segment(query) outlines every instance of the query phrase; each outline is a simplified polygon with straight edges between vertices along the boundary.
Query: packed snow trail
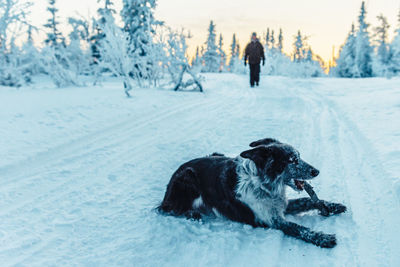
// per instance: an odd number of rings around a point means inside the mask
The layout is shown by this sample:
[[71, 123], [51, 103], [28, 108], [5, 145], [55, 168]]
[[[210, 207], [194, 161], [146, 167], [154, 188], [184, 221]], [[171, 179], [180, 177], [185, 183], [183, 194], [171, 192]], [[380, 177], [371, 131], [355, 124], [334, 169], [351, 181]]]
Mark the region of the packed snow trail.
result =
[[[58, 265], [131, 266], [304, 266], [399, 266], [400, 249], [395, 245], [400, 236], [397, 229], [400, 222], [398, 192], [390, 170], [384, 168], [374, 145], [359, 128], [349, 112], [341, 109], [343, 98], [332, 97], [335, 80], [329, 79], [306, 80], [263, 76], [261, 86], [249, 89], [246, 76], [211, 74], [207, 78], [205, 94], [143, 89], [133, 91], [133, 99], [125, 99], [116, 82], [105, 83], [103, 88], [69, 88], [56, 91], [26, 89], [19, 91], [8, 89], [1, 91], [0, 103], [9, 109], [0, 112], [2, 122], [0, 136], [2, 146], [0, 166], [0, 262], [6, 266], [18, 265], [35, 266]], [[235, 156], [247, 148], [250, 142], [265, 137], [274, 137], [297, 148], [304, 159], [319, 169], [322, 173], [312, 183], [319, 197], [326, 200], [344, 203], [349, 209], [348, 213], [327, 218], [319, 216], [314, 212], [287, 218], [313, 229], [337, 234], [338, 246], [331, 250], [319, 248], [283, 235], [280, 231], [259, 229], [222, 219], [199, 222], [156, 214], [154, 209], [161, 201], [171, 175], [180, 164], [188, 160], [215, 152]], [[11, 102], [29, 102], [35, 94], [40, 96], [26, 109]], [[49, 104], [60, 98], [69, 100], [63, 103]], [[305, 196], [290, 191], [290, 198]], [[24, 134], [27, 125], [31, 132]]]

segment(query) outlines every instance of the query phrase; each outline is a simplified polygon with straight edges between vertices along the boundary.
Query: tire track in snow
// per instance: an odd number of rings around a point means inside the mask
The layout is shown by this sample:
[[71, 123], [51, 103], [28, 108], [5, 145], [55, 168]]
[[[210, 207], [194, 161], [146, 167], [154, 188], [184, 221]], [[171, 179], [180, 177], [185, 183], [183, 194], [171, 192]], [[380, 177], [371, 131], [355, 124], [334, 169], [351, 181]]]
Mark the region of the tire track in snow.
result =
[[[135, 130], [138, 131], [153, 123], [156, 123], [185, 110], [192, 109], [205, 104], [203, 101], [195, 105], [187, 106], [186, 104], [184, 109], [175, 109], [175, 111], [166, 113], [162, 116], [158, 114], [152, 117], [151, 121], [145, 122], [143, 124], [139, 124], [136, 128], [124, 127], [122, 129], [117, 127], [110, 135], [112, 134], [113, 138], [112, 142], [107, 143], [108, 137], [106, 136], [91, 144], [94, 145], [99, 144], [91, 148], [91, 150], [87, 150], [86, 144], [78, 143], [83, 145], [80, 150], [77, 146], [75, 149], [78, 153], [69, 158], [62, 163], [64, 169], [68, 169], [68, 173], [80, 172], [81, 174], [86, 173], [87, 166], [99, 166], [103, 168], [115, 161], [121, 160], [122, 154], [129, 155], [135, 153], [139, 150], [152, 143], [151, 140], [155, 137], [151, 136], [140, 139], [140, 143], [135, 143], [135, 147], [126, 146], [111, 157], [110, 155], [103, 155], [101, 159], [91, 160], [90, 156], [96, 156], [98, 151], [107, 151], [113, 148], [117, 148], [126, 143], [132, 138], [132, 134]], [[27, 174], [27, 178], [9, 187], [2, 185], [0, 192], [9, 189], [13, 189], [14, 192], [20, 191], [21, 186], [29, 188], [32, 186], [38, 186], [39, 182], [46, 183], [49, 181], [48, 172], [42, 172], [38, 168], [37, 173]], [[55, 184], [40, 193], [43, 194], [44, 192], [57, 190], [59, 187], [63, 187], [75, 181], [71, 179], [67, 179], [67, 181], [55, 182]], [[9, 212], [16, 207], [11, 203], [6, 203], [8, 204], [0, 209], [0, 216]], [[60, 164], [59, 160], [63, 161], [63, 156], [60, 156], [46, 168], [51, 169]], [[222, 108], [220, 103], [217, 101], [207, 103], [209, 108], [217, 107], [218, 108]], [[17, 206], [22, 206], [31, 201], [29, 198], [24, 197], [24, 201], [19, 202]], [[35, 191], [35, 199], [38, 200], [41, 195], [37, 196]], [[169, 129], [170, 133], [176, 129]], [[91, 137], [84, 137], [85, 140]], [[42, 176], [43, 178], [38, 178], [38, 176]], [[73, 145], [77, 145], [75, 141]], [[89, 159], [89, 163], [85, 162]], [[74, 165], [78, 162], [78, 166]]]
[[345, 179], [348, 188], [351, 188], [350, 200], [352, 205], [351, 210], [359, 234], [354, 246], [358, 247], [359, 262], [363, 265], [397, 266], [400, 262], [395, 253], [397, 245], [398, 232], [396, 228], [400, 223], [400, 221], [393, 215], [397, 213], [396, 202], [393, 194], [390, 190], [390, 182], [384, 177], [388, 177], [383, 170], [378, 160], [377, 153], [372, 150], [372, 146], [358, 130], [354, 124], [350, 126], [348, 121], [342, 116], [339, 135], [339, 145], [343, 151], [343, 155], [346, 155], [344, 161], [344, 166], [347, 176]]
[[[0, 186], [3, 186], [9, 183], [15, 182], [20, 177], [24, 176], [24, 170], [31, 174], [35, 173], [39, 173], [41, 168], [43, 168], [50, 163], [54, 165], [61, 163], [56, 161], [64, 160], [69, 155], [76, 155], [77, 152], [81, 152], [83, 145], [89, 150], [89, 153], [97, 148], [96, 145], [98, 143], [102, 144], [107, 142], [112, 134], [120, 132], [128, 133], [131, 131], [138, 130], [148, 125], [162, 120], [174, 114], [188, 110], [193, 107], [209, 103], [207, 99], [201, 102], [197, 100], [191, 101], [179, 106], [173, 106], [137, 120], [130, 118], [109, 126], [103, 129], [76, 139], [65, 144], [60, 145], [46, 151], [37, 154], [26, 159], [13, 164], [1, 167], [0, 168], [1, 181]], [[113, 146], [113, 141], [108, 143]], [[43, 166], [43, 161], [46, 164]], [[10, 177], [7, 179], [4, 177]]]
[[[42, 201], [46, 201], [52, 205], [54, 206], [58, 199], [62, 199], [67, 195], [78, 188], [85, 181], [79, 181], [76, 185], [71, 178], [71, 181], [67, 182], [56, 187], [51, 190], [53, 191], [48, 191], [38, 199], [27, 201], [21, 205], [15, 206], [9, 209], [6, 212], [5, 216], [10, 213], [15, 211], [16, 209], [20, 209], [27, 205], [33, 203], [37, 206], [38, 202], [43, 205]], [[122, 165], [127, 160], [132, 159], [132, 156], [139, 150], [144, 148], [150, 142], [152, 138], [149, 138], [142, 141], [140, 145], [136, 145], [135, 149], [131, 150], [124, 150], [117, 154], [114, 153], [114, 157], [112, 159], [108, 159], [106, 164], [99, 162], [96, 164], [101, 166], [94, 170], [90, 169], [85, 172], [87, 174], [93, 171], [98, 172], [107, 168], [105, 166], [113, 165], [117, 162], [121, 162]], [[187, 123], [191, 120], [182, 123], [191, 128], [191, 132], [196, 133], [200, 133], [199, 128], [202, 126], [195, 122]], [[208, 108], [217, 107], [213, 109], [216, 112], [223, 109], [228, 107], [228, 104], [224, 106], [217, 101], [212, 104], [208, 103]], [[37, 251], [41, 250], [45, 245], [42, 244], [33, 250]], [[83, 167], [73, 170], [74, 173], [85, 168], [85, 165]], [[182, 137], [176, 136], [174, 140], [178, 140]], [[117, 146], [121, 144], [125, 142], [119, 142]], [[33, 219], [32, 223], [35, 224], [35, 219]], [[63, 191], [60, 196], [59, 191]], [[174, 131], [171, 128], [170, 132]]]
[[[324, 180], [321, 176], [321, 193], [328, 197], [321, 198], [329, 201], [341, 203], [347, 206], [348, 210], [343, 214], [326, 218], [329, 222], [328, 227], [329, 231], [336, 234], [338, 245], [334, 252], [339, 257], [347, 257], [346, 263], [350, 265], [356, 266], [359, 262], [357, 247], [352, 241], [358, 238], [357, 228], [352, 216], [350, 196], [351, 192], [346, 182], [346, 173], [344, 168], [345, 160], [343, 156], [343, 152], [338, 145], [340, 136], [340, 128], [339, 119], [333, 110], [324, 105], [324, 111], [321, 117], [321, 128], [323, 132], [321, 140], [322, 148], [321, 153], [324, 157], [323, 166], [326, 166], [327, 173]], [[331, 259], [333, 266], [335, 263], [335, 257]]]
[[398, 217], [392, 215], [396, 213], [396, 202], [388, 176], [383, 169], [378, 156], [373, 147], [353, 122], [351, 122], [335, 103], [322, 96], [314, 88], [313, 95], [325, 106], [329, 109], [331, 119], [336, 125], [335, 139], [328, 142], [337, 152], [335, 160], [339, 160], [340, 173], [343, 175], [334, 181], [340, 183], [336, 191], [340, 195], [346, 197], [349, 211], [352, 221], [343, 221], [340, 229], [345, 238], [346, 246], [351, 248], [351, 254], [347, 256], [352, 258], [356, 264], [394, 266], [399, 264], [399, 260], [393, 257], [396, 253], [396, 236], [399, 237], [394, 226], [400, 224]]
[[[100, 164], [100, 158], [108, 158], [112, 148], [127, 142], [136, 134], [140, 134], [140, 130], [150, 125], [164, 120], [170, 116], [207, 104], [211, 107], [219, 104], [218, 100], [210, 102], [207, 99], [203, 101], [196, 100], [186, 103], [178, 107], [174, 106], [146, 117], [138, 121], [131, 119], [106, 127], [104, 131], [98, 131], [88, 136], [88, 135], [68, 143], [64, 145], [58, 146], [48, 152], [39, 154], [33, 161], [28, 160], [24, 162], [20, 163], [22, 167], [17, 164], [13, 165], [14, 168], [9, 167], [5, 169], [12, 168], [6, 174], [14, 177], [2, 182], [0, 192], [0, 199], [2, 200], [0, 214], [11, 208], [19, 199], [26, 198], [26, 196], [22, 196], [19, 192], [22, 187], [31, 188], [38, 187], [41, 179], [46, 179], [45, 183], [50, 182], [56, 183], [59, 180], [65, 179], [73, 170], [77, 168], [75, 165], [82, 165], [84, 170], [86, 162], [90, 160], [92, 164]], [[54, 176], [59, 178], [49, 178], [50, 175]], [[41, 178], [46, 174], [46, 178]], [[63, 170], [59, 171], [60, 166]], [[44, 190], [39, 187], [38, 190]], [[34, 193], [32, 189], [29, 190]]]
[[[301, 128], [293, 132], [290, 139], [306, 160], [320, 169], [321, 175], [316, 179], [312, 181], [320, 198], [329, 201], [344, 203], [346, 206], [349, 202], [348, 191], [347, 186], [343, 178], [342, 156], [340, 151], [337, 146], [337, 140], [339, 132], [339, 126], [338, 121], [333, 112], [324, 102], [320, 96], [316, 96], [312, 93], [315, 88], [310, 87], [309, 83], [303, 83], [296, 81], [294, 85], [290, 87], [289, 94], [298, 96], [300, 100], [301, 105], [297, 105], [291, 112], [297, 113], [297, 120], [301, 121]], [[330, 266], [335, 264], [335, 258], [331, 254], [336, 254], [347, 258], [350, 265], [357, 263], [357, 256], [353, 255], [356, 249], [349, 241], [354, 237], [354, 232], [348, 230], [349, 228], [354, 230], [354, 222], [348, 218], [348, 214], [344, 214], [327, 218], [321, 217], [315, 211], [310, 214], [306, 214], [294, 216], [288, 216], [288, 219], [307, 226], [314, 230], [323, 232], [336, 234], [338, 241], [338, 246], [332, 251], [321, 249], [309, 244], [305, 244], [301, 241], [295, 241], [283, 236], [283, 242], [280, 246], [278, 259], [287, 258], [288, 253], [296, 258], [294, 261], [286, 260], [286, 263], [290, 262], [292, 266], [305, 265], [309, 263], [308, 258], [319, 257], [327, 257], [322, 265]], [[304, 196], [297, 195], [289, 198], [296, 198]], [[303, 192], [302, 195], [307, 196]]]

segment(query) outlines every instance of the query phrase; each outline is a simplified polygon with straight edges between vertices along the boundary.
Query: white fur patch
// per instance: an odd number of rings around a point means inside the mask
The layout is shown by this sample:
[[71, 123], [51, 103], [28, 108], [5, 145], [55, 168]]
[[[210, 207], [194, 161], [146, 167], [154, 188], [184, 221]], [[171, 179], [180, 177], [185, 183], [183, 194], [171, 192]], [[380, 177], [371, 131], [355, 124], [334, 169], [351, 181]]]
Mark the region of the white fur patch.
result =
[[216, 208], [212, 208], [212, 210], [216, 217], [222, 218], [223, 217], [218, 211]]
[[195, 209], [201, 208], [200, 207], [204, 204], [203, 200], [201, 196], [200, 196], [194, 200], [192, 204], [192, 208]]
[[286, 209], [285, 187], [281, 178], [282, 177], [277, 177], [273, 182], [267, 177], [260, 177], [255, 163], [251, 160], [238, 157], [237, 159], [238, 163], [237, 170], [238, 180], [238, 184], [235, 190], [236, 196], [239, 200], [247, 205], [254, 213], [257, 221], [265, 223], [268, 225], [272, 225], [274, 218], [283, 217], [284, 210]]

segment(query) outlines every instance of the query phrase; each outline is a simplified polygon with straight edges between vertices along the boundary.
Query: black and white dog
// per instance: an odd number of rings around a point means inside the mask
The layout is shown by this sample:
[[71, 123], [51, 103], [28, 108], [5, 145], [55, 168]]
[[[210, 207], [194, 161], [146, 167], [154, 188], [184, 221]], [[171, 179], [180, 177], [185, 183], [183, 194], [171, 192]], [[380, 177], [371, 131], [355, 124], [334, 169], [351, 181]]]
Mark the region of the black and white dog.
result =
[[[335, 235], [312, 231], [308, 228], [285, 220], [285, 214], [294, 214], [311, 210], [320, 207], [309, 198], [301, 198], [288, 201], [285, 194], [286, 185], [297, 191], [303, 190], [304, 180], [313, 179], [319, 174], [318, 170], [301, 159], [298, 151], [291, 146], [272, 139], [268, 138], [251, 143], [252, 149], [242, 152], [237, 158], [228, 158], [221, 154], [215, 153], [210, 156], [192, 160], [180, 166], [169, 182], [165, 196], [159, 208], [160, 211], [177, 216], [185, 216], [189, 218], [200, 219], [203, 214], [215, 213], [237, 222], [245, 223], [257, 227], [269, 227], [282, 230], [286, 234], [321, 247], [332, 248], [337, 244]], [[321, 200], [328, 209], [330, 215], [346, 212], [346, 207], [340, 204], [332, 203]]]

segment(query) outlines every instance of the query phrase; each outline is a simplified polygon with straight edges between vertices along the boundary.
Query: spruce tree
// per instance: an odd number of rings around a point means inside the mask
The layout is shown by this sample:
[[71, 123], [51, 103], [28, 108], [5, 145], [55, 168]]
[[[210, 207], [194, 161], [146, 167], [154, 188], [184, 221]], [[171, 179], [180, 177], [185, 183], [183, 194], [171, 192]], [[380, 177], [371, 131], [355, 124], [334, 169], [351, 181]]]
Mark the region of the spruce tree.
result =
[[237, 70], [237, 66], [239, 63], [239, 57], [240, 49], [237, 38], [236, 39], [236, 34], [234, 33], [232, 38], [232, 42], [230, 48], [230, 52], [229, 71], [232, 72], [236, 72]]
[[398, 19], [398, 26], [396, 30], [395, 31], [395, 36], [391, 44], [390, 45], [390, 61], [389, 63], [390, 67], [390, 71], [395, 74], [398, 75], [400, 74], [400, 10], [399, 8]]
[[359, 76], [358, 70], [355, 64], [356, 50], [356, 35], [354, 23], [353, 22], [350, 33], [348, 35], [344, 45], [340, 48], [339, 57], [336, 62], [336, 66], [334, 72], [336, 76], [350, 78]]
[[304, 43], [306, 38], [302, 37], [300, 30], [298, 30], [298, 32], [296, 36], [295, 37], [295, 41], [293, 44], [294, 48], [293, 59], [294, 62], [301, 62], [306, 56], [306, 52], [305, 43]]
[[265, 42], [266, 41], [265, 47], [266, 49], [267, 52], [270, 46], [270, 30], [271, 29], [267, 28], [266, 38]]
[[32, 45], [33, 47], [33, 31], [35, 28], [34, 26], [30, 25], [28, 27], [27, 36], [28, 34], [27, 39], [27, 43], [28, 45]]
[[382, 15], [382, 14], [378, 16], [377, 17], [380, 22], [380, 25], [374, 28], [377, 45], [377, 52], [378, 58], [380, 62], [383, 65], [388, 65], [389, 55], [388, 36], [388, 30], [390, 26], [388, 25], [387, 18]]
[[283, 46], [283, 36], [282, 29], [279, 30], [278, 42], [277, 47], [279, 52], [282, 52]]
[[99, 46], [100, 46], [101, 41], [105, 36], [101, 29], [104, 28], [105, 24], [108, 23], [114, 23], [114, 20], [113, 15], [117, 12], [111, 7], [115, 4], [110, 0], [98, 0], [97, 2], [99, 3], [103, 1], [104, 1], [104, 6], [98, 9], [97, 12], [99, 16], [99, 19], [94, 22], [95, 32], [95, 34], [90, 38], [91, 44], [90, 48], [93, 60], [93, 63], [97, 64], [98, 62], [101, 58]]
[[155, 25], [163, 24], [155, 19], [153, 14], [156, 6], [156, 0], [123, 0], [123, 7], [121, 11], [121, 15], [124, 25], [124, 30], [128, 33], [130, 41], [133, 47], [133, 52], [138, 54], [141, 56], [145, 56], [149, 52], [150, 46], [152, 42], [152, 34], [155, 30]]
[[114, 8], [113, 7], [114, 5], [112, 1], [110, 0], [98, 0], [98, 3], [104, 1], [104, 6], [98, 9], [97, 12], [100, 17], [97, 22], [97, 30], [101, 31], [99, 25], [103, 25], [103, 27], [106, 23], [110, 23], [114, 22], [114, 17], [113, 17], [116, 12]]
[[218, 48], [216, 44], [216, 31], [215, 26], [216, 26], [213, 21], [211, 21], [208, 30], [208, 38], [207, 38], [205, 51], [203, 56], [204, 62], [204, 66], [203, 71], [208, 72], [218, 72], [220, 65], [219, 55], [218, 52]]
[[50, 30], [47, 34], [47, 38], [45, 39], [45, 43], [52, 47], [58, 47], [58, 45], [63, 44], [61, 45], [65, 46], [65, 39], [62, 35], [60, 31], [58, 29], [59, 21], [58, 23], [58, 18], [59, 18], [57, 14], [58, 10], [55, 6], [56, 4], [56, 0], [49, 0], [49, 7], [46, 9], [50, 12], [51, 16], [47, 21], [47, 23], [43, 25]]
[[218, 51], [220, 58], [220, 69], [218, 70], [222, 71], [224, 70], [226, 63], [226, 54], [223, 49], [223, 37], [221, 33], [219, 37], [218, 47]]
[[275, 43], [274, 30], [271, 31], [270, 40], [271, 48], [273, 49], [275, 47]]
[[201, 60], [200, 49], [198, 45], [196, 48], [196, 50], [195, 57], [193, 59], [191, 65], [194, 66], [200, 66], [201, 64]]
[[70, 42], [69, 43], [65, 50], [66, 55], [69, 61], [70, 69], [78, 75], [83, 74], [87, 74], [89, 71], [89, 66], [91, 62], [90, 56], [82, 46], [82, 41], [85, 45], [89, 43], [89, 22], [83, 18], [73, 18], [69, 17], [68, 21], [73, 30], [69, 35]]
[[230, 48], [230, 53], [229, 70], [232, 72], [234, 66], [236, 62], [237, 55], [236, 51], [237, 47], [236, 34], [234, 33], [232, 38], [232, 42]]
[[371, 77], [373, 73], [372, 72], [372, 48], [370, 43], [370, 39], [368, 31], [369, 24], [366, 21], [366, 12], [365, 3], [363, 0], [361, 7], [360, 14], [358, 18], [359, 26], [356, 36], [356, 54], [355, 61], [360, 77]]

